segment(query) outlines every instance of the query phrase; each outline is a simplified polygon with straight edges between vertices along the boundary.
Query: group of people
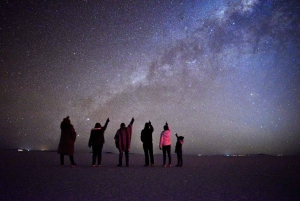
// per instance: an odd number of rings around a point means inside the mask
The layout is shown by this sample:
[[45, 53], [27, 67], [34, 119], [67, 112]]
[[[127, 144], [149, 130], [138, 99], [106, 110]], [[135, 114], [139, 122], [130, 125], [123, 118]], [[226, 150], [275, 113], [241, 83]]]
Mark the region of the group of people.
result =
[[[70, 161], [72, 167], [76, 167], [76, 163], [74, 161], [74, 145], [76, 138], [76, 133], [74, 128], [70, 120], [69, 116], [63, 119], [60, 126], [61, 130], [61, 135], [57, 153], [60, 154], [60, 163], [63, 167], [64, 163], [64, 156], [69, 154]], [[132, 131], [132, 127], [134, 122], [134, 118], [132, 118], [128, 126], [126, 127], [125, 123], [121, 123], [120, 127], [117, 131], [114, 137], [116, 147], [119, 151], [119, 160], [118, 167], [122, 167], [123, 153], [125, 153], [125, 163], [128, 168], [129, 164], [129, 152], [131, 143]], [[88, 142], [88, 146], [92, 149], [92, 166], [95, 167], [97, 160], [99, 168], [101, 165], [103, 144], [105, 144], [104, 133], [110, 121], [108, 117], [105, 124], [104, 124], [103, 128], [100, 123], [96, 123], [94, 128], [91, 130], [90, 137]], [[150, 121], [145, 123], [145, 127], [141, 132], [141, 140], [143, 144], [143, 148], [145, 156], [145, 165], [146, 167], [150, 165], [153, 167], [154, 165], [153, 144], [153, 140], [152, 136], [154, 129]], [[171, 167], [171, 131], [167, 121], [163, 128], [163, 130], [160, 136], [159, 148], [163, 151], [163, 167], [166, 167], [166, 160], [168, 154], [168, 166]], [[177, 143], [176, 141], [175, 152], [177, 155], [177, 163], [176, 167], [182, 167], [183, 164], [182, 159], [182, 147], [184, 140], [184, 136], [178, 136], [176, 132]]]

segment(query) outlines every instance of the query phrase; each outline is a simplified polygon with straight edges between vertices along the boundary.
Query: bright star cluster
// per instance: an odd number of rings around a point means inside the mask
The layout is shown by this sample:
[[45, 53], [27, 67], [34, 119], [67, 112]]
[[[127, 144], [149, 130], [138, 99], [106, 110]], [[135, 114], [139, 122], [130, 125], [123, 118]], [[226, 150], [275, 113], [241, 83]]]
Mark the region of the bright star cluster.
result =
[[0, 21], [0, 122], [1, 148], [47, 149], [56, 150], [60, 135], [59, 125], [63, 118], [69, 115], [77, 133], [75, 147], [76, 151], [87, 151], [89, 134], [96, 122], [104, 124], [108, 116], [111, 120], [105, 134], [106, 141], [104, 151], [117, 152], [113, 138], [122, 121], [127, 125], [134, 116], [133, 136], [131, 153], [143, 153], [140, 134], [145, 122], [151, 120], [154, 127], [154, 145], [155, 153], [160, 153], [158, 146], [159, 136], [166, 121], [170, 125], [173, 135], [173, 150], [176, 141], [175, 132], [185, 137], [183, 152], [193, 154], [300, 154], [300, 38], [300, 2], [295, 0], [241, 0], [209, 1], [191, 0], [115, 1], [78, 0], [56, 2], [50, 1], [7, 1], [0, 5], [1, 16]]

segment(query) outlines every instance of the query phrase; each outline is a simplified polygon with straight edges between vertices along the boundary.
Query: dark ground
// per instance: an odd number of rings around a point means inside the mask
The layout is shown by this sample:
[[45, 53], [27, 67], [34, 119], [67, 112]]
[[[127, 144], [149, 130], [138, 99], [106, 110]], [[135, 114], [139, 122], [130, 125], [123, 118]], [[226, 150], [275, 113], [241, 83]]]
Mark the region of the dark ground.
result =
[[0, 150], [0, 200], [118, 200], [226, 200], [230, 201], [237, 200], [270, 200], [274, 201], [285, 200], [293, 201], [300, 200], [300, 156], [280, 156], [282, 157], [263, 155], [240, 157], [210, 156], [190, 156], [184, 155], [182, 168], [176, 167], [176, 155], [172, 155], [173, 167], [162, 168], [162, 155], [155, 155], [155, 167], [143, 167], [144, 161], [144, 156], [139, 154], [130, 154], [130, 167], [116, 167], [118, 155], [114, 154], [104, 154], [101, 168], [91, 166], [91, 153], [75, 153], [74, 157], [77, 164], [77, 168], [71, 168], [68, 157], [65, 157], [65, 167], [60, 167], [58, 154], [54, 152], [18, 152], [14, 150]]

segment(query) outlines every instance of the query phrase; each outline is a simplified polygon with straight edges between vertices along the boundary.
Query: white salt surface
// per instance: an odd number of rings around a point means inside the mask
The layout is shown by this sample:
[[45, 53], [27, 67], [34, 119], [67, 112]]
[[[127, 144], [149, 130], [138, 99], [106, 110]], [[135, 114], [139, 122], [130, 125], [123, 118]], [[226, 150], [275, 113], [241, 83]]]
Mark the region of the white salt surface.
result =
[[54, 152], [19, 152], [12, 150], [0, 150], [0, 200], [81, 200], [188, 200], [259, 200], [270, 200], [274, 201], [281, 200], [300, 200], [300, 156], [285, 156], [281, 157], [267, 156], [234, 157], [214, 156], [183, 156], [184, 167], [175, 167], [177, 161], [176, 155], [172, 155], [173, 167], [162, 168], [162, 155], [155, 155], [155, 167], [143, 167], [145, 156], [137, 154], [130, 154], [130, 167], [116, 167], [118, 160], [118, 154], [103, 154], [102, 167], [91, 167], [91, 153], [75, 153], [74, 157], [78, 167], [71, 169], [69, 159], [65, 157], [65, 167], [60, 167], [59, 162], [59, 155]]

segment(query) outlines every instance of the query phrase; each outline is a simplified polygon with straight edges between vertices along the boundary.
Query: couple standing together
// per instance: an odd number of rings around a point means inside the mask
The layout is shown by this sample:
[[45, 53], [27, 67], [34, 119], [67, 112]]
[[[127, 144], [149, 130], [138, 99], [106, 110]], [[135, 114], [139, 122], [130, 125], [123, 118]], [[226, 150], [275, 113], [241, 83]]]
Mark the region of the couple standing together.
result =
[[[132, 126], [134, 121], [134, 117], [132, 119], [128, 126], [126, 128], [125, 123], [121, 123], [120, 127], [117, 132], [114, 138], [115, 140], [116, 147], [118, 148], [119, 152], [119, 161], [118, 166], [121, 167], [122, 165], [123, 153], [125, 153], [126, 166], [129, 166], [129, 153], [131, 141], [132, 131]], [[94, 167], [96, 163], [97, 158], [98, 160], [98, 166], [101, 167], [102, 151], [103, 145], [105, 142], [104, 137], [104, 133], [110, 120], [109, 121], [109, 117], [106, 121], [105, 125], [102, 128], [100, 123], [96, 123], [95, 128], [92, 129], [91, 132], [88, 145], [91, 149], [91, 146], [93, 151], [92, 162], [92, 166]]]
[[[153, 143], [152, 134], [154, 130], [154, 129], [150, 121], [146, 123], [145, 122], [145, 126], [141, 133], [141, 140], [143, 143], [143, 148], [145, 156], [145, 165], [143, 166], [149, 166], [149, 154], [150, 156], [150, 160], [152, 168], [154, 165], [153, 147]], [[171, 166], [171, 131], [168, 125], [168, 123], [166, 123], [164, 127], [164, 131], [161, 134], [160, 139], [159, 148], [163, 150], [163, 166], [166, 167], [166, 154], [168, 154], [169, 166], [170, 168]]]

